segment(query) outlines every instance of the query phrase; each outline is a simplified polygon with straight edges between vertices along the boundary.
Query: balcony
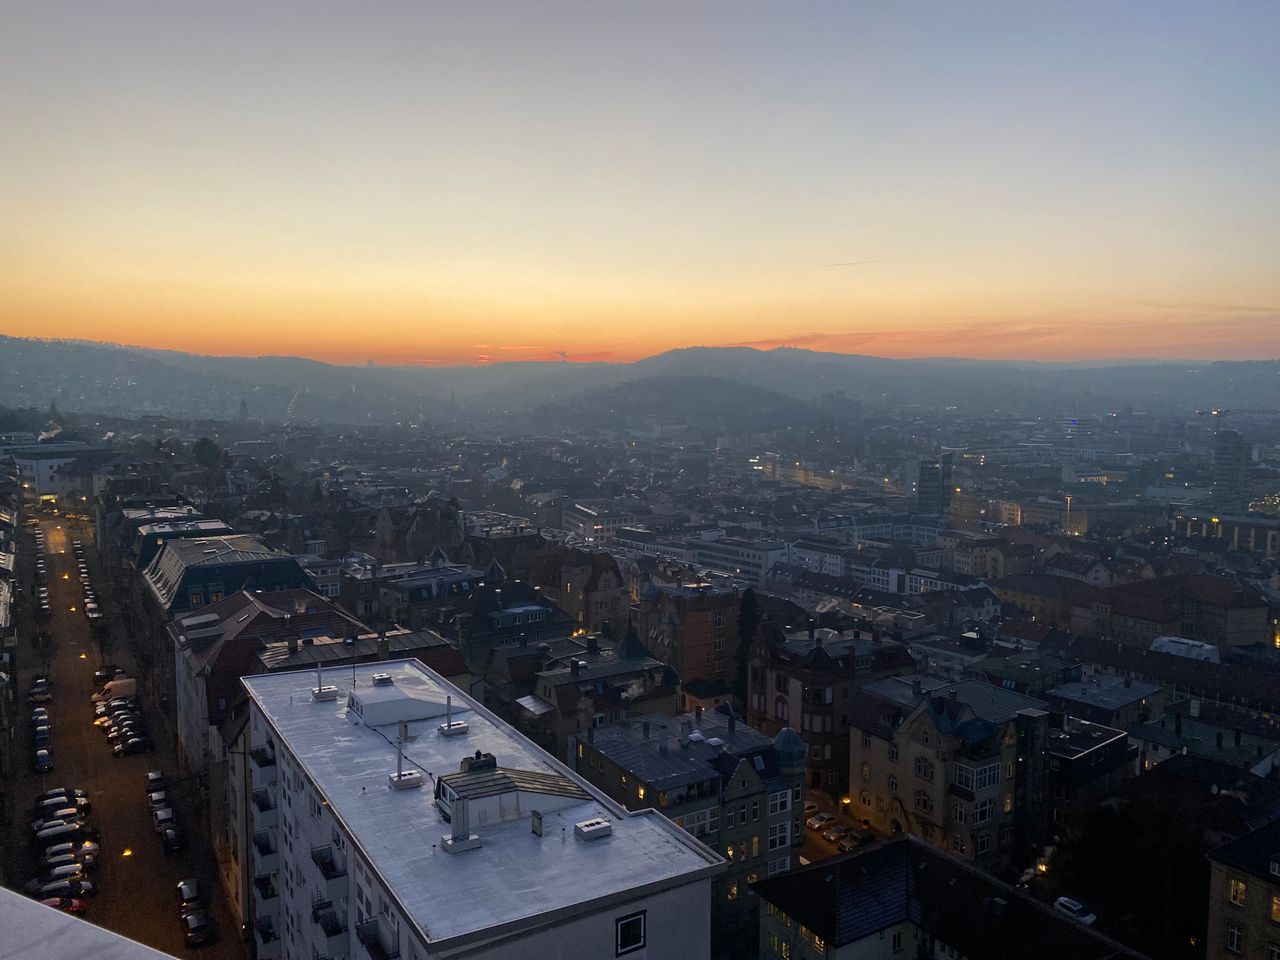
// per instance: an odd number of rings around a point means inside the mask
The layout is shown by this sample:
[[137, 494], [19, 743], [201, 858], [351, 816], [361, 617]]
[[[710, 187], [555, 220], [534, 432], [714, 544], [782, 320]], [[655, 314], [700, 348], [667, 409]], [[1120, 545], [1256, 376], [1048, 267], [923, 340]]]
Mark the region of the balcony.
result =
[[278, 889], [275, 884], [274, 875], [270, 874], [265, 874], [254, 877], [253, 884], [258, 893], [259, 897], [264, 901], [273, 899], [278, 896]]
[[254, 923], [254, 928], [255, 934], [261, 944], [265, 945], [278, 940], [278, 936], [274, 930], [273, 924], [269, 918], [258, 918]]
[[320, 927], [327, 937], [333, 938], [346, 932], [346, 920], [335, 911], [332, 901], [328, 897], [322, 896], [313, 897], [312, 908], [312, 920]]
[[254, 790], [251, 796], [253, 802], [258, 811], [265, 812], [275, 809], [275, 804], [269, 791], [265, 789]]
[[268, 856], [277, 852], [272, 835], [269, 831], [258, 831], [253, 834], [253, 844], [260, 856]]
[[276, 763], [276, 759], [274, 751], [262, 746], [250, 749], [250, 756], [259, 768], [273, 767]]
[[346, 876], [346, 870], [345, 866], [335, 853], [331, 844], [312, 848], [311, 854], [313, 861], [319, 868], [322, 874], [327, 881], [338, 879]]
[[356, 923], [356, 937], [365, 948], [371, 960], [395, 960], [400, 956], [398, 943], [391, 944], [389, 932], [378, 916]]

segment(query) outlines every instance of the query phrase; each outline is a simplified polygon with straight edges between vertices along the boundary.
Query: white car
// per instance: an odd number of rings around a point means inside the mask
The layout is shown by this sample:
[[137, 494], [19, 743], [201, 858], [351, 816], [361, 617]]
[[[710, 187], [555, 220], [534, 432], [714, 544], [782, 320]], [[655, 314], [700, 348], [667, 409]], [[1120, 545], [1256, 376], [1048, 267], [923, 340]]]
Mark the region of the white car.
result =
[[825, 828], [827, 824], [835, 820], [835, 816], [829, 813], [823, 812], [810, 817], [806, 822], [807, 827], [812, 830], [821, 830]]
[[1094, 924], [1097, 918], [1095, 914], [1078, 901], [1067, 897], [1059, 897], [1053, 905], [1055, 910], [1068, 916], [1086, 926]]

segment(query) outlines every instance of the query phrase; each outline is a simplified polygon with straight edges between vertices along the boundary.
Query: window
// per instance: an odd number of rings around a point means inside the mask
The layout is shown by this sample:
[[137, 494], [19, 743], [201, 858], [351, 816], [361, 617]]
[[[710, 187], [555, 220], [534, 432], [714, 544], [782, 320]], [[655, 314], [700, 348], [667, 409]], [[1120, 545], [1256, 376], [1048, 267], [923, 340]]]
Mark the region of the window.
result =
[[725, 815], [725, 824], [726, 828], [732, 828], [734, 825], [734, 808], [730, 806], [726, 808]]
[[979, 833], [976, 838], [976, 849], [978, 854], [984, 854], [989, 852], [991, 848], [991, 838], [989, 834], [985, 833]]
[[1229, 898], [1231, 903], [1240, 906], [1245, 905], [1247, 894], [1247, 882], [1241, 879], [1233, 878], [1229, 880]]
[[753, 800], [751, 806], [752, 821], [758, 821], [760, 816], [760, 804], [759, 800]]
[[987, 789], [999, 783], [1000, 777], [1000, 764], [996, 762], [977, 768], [957, 764], [956, 771], [956, 782], [959, 786], [975, 792]]
[[1271, 899], [1269, 916], [1272, 923], [1280, 924], [1280, 895], [1273, 895]]
[[994, 817], [994, 801], [990, 799], [980, 801], [976, 806], [974, 814], [973, 822], [979, 824], [988, 822]]
[[869, 763], [863, 762], [860, 767], [860, 775], [863, 782], [869, 782], [871, 778], [871, 769]]
[[1003, 811], [1007, 814], [1012, 812], [1014, 807], [1013, 796], [1012, 794], [1006, 794], [1004, 798]]
[[775, 709], [774, 711], [775, 719], [785, 722], [789, 720], [789, 705], [787, 700], [784, 696], [780, 696], [775, 699]]
[[790, 821], [785, 821], [780, 823], [769, 826], [767, 834], [768, 844], [768, 850], [772, 851], [785, 848], [790, 845]]
[[861, 738], [861, 742], [863, 750], [871, 748], [871, 737], [864, 733]]
[[769, 794], [769, 802], [768, 811], [771, 816], [777, 814], [790, 811], [790, 791], [784, 790]]
[[767, 876], [774, 876], [780, 873], [786, 872], [790, 866], [790, 857], [788, 856], [769, 861], [767, 868]]
[[642, 911], [619, 919], [615, 923], [616, 956], [621, 956], [642, 949], [646, 946], [646, 912]]
[[894, 932], [891, 937], [891, 950], [896, 953], [901, 951], [903, 948], [903, 936], [901, 932]]
[[914, 765], [915, 773], [917, 777], [927, 782], [932, 782], [934, 778], [934, 768], [932, 763], [925, 758], [916, 756]]
[[203, 601], [203, 597], [201, 593], [197, 592], [192, 592], [190, 595], [190, 605], [193, 607], [201, 606]]
[[1267, 960], [1280, 960], [1280, 943], [1270, 942], [1268, 945]]
[[963, 855], [967, 852], [967, 842], [962, 836], [954, 836], [951, 844], [953, 852]]
[[933, 801], [925, 791], [918, 791], [914, 797], [914, 802], [915, 808], [925, 813], [931, 813], [933, 809]]
[[888, 754], [890, 762], [897, 762], [899, 758], [899, 751], [897, 745], [890, 743]]
[[966, 810], [963, 804], [958, 803], [954, 805], [953, 812], [953, 819], [958, 823], [963, 825], [966, 821]]
[[897, 777], [891, 775], [888, 779], [888, 787], [890, 791], [896, 793], [898, 789], [898, 782]]
[[1233, 924], [1228, 924], [1226, 929], [1225, 946], [1228, 951], [1235, 953], [1243, 953], [1243, 933], [1240, 927]]

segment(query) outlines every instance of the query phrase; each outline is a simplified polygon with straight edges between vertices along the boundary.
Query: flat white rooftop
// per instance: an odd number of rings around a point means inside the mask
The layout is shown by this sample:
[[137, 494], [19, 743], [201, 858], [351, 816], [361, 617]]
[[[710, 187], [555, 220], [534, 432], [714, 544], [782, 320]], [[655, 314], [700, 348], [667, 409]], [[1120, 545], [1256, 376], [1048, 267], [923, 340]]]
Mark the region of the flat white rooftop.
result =
[[0, 960], [156, 960], [173, 960], [172, 955], [156, 950], [6, 889], [0, 889]]
[[[323, 683], [339, 687], [337, 701], [312, 701], [316, 672], [304, 671], [245, 677], [243, 683], [290, 753], [299, 761], [400, 904], [432, 942], [448, 940], [565, 909], [577, 912], [592, 901], [615, 899], [645, 886], [674, 887], [721, 871], [723, 860], [655, 811], [630, 814], [415, 659], [356, 666], [355, 696], [360, 699], [363, 719], [347, 707], [353, 679], [350, 668], [327, 670]], [[437, 776], [458, 772], [461, 761], [479, 751], [494, 755], [498, 767], [567, 777], [591, 799], [547, 798], [542, 838], [532, 834], [530, 808], [539, 807], [536, 799], [516, 818], [481, 822], [473, 812], [469, 829], [480, 837], [479, 848], [453, 853], [442, 850], [440, 841], [452, 832], [433, 801]], [[387, 777], [396, 770], [396, 739], [400, 720], [407, 720], [411, 741], [405, 745], [405, 769], [421, 770], [427, 780], [421, 789], [391, 790]], [[602, 817], [612, 822], [612, 835], [588, 841], [575, 838], [574, 824]], [[453, 697], [453, 720], [467, 722], [467, 733], [446, 737], [437, 732], [444, 720], [446, 695]], [[389, 674], [393, 686], [374, 686], [374, 674]]]

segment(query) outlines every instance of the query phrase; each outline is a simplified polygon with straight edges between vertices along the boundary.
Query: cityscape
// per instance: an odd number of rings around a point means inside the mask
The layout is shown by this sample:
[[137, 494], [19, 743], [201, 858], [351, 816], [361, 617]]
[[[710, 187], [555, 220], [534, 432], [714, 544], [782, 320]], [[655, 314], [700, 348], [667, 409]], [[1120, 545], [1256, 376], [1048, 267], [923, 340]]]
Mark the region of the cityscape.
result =
[[362, 7], [284, 3], [263, 9], [51, 4], [8, 10], [0, 60], [11, 177], [0, 260], [0, 960], [1103, 960], [1280, 960], [1280, 305], [1280, 225], [1277, 9], [1267, 6], [982, 4], [645, 5], [388, 3]]

